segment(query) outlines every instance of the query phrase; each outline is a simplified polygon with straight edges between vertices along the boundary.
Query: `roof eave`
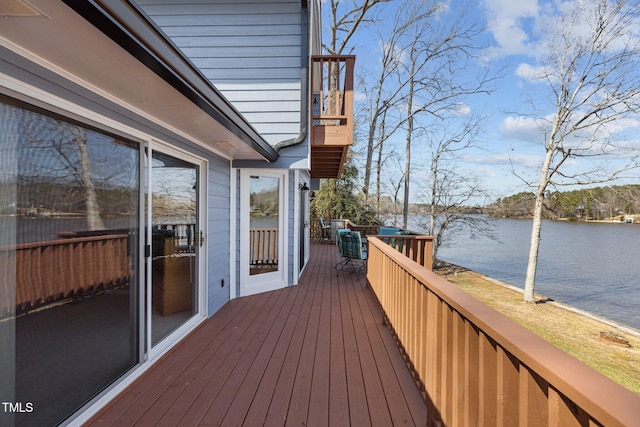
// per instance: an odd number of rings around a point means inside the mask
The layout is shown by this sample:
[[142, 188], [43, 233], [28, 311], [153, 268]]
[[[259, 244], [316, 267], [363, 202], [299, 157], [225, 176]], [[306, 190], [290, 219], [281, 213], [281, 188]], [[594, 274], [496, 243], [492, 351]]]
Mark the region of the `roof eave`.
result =
[[63, 0], [63, 2], [126, 51], [135, 57], [153, 72], [241, 140], [270, 163], [276, 161], [279, 156], [277, 152], [200, 72], [142, 11], [138, 6], [130, 2], [124, 2], [117, 0]]

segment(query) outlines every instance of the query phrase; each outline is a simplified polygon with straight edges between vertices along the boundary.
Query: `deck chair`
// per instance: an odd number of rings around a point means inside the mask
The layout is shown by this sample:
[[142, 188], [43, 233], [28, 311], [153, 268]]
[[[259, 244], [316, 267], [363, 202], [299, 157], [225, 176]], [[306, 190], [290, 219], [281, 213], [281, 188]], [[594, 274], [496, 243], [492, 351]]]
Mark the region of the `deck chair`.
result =
[[[400, 229], [396, 227], [392, 227], [380, 226], [379, 229], [378, 235], [381, 236], [393, 236], [398, 234], [400, 230]], [[389, 238], [383, 238], [381, 237], [382, 240], [389, 244], [390, 240]]]
[[339, 272], [347, 269], [358, 274], [357, 280], [359, 280], [359, 275], [366, 270], [366, 264], [367, 256], [366, 247], [363, 246], [360, 232], [356, 231], [351, 231], [347, 229], [338, 230], [338, 248], [342, 258], [336, 265], [336, 274], [339, 275]]
[[325, 224], [322, 217], [318, 217], [319, 225], [320, 223], [321, 237], [322, 241], [330, 241], [330, 236], [331, 226]]

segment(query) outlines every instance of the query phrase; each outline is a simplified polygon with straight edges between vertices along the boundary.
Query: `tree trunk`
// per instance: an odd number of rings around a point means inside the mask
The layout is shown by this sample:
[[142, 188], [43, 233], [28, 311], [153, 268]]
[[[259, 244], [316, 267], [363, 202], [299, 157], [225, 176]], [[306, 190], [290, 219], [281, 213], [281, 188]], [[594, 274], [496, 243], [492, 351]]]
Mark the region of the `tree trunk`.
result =
[[549, 170], [554, 149], [548, 147], [541, 171], [541, 175], [535, 200], [530, 246], [523, 297], [525, 303], [535, 303], [535, 281], [541, 234], [542, 217], [543, 213], [544, 196], [546, 189], [550, 181]]
[[405, 162], [404, 185], [404, 197], [403, 220], [402, 228], [407, 229], [409, 206], [410, 174], [411, 166], [411, 145], [413, 129], [413, 124], [412, 105], [414, 86], [413, 71], [412, 67], [411, 79], [409, 87], [409, 92], [407, 106], [408, 115], [407, 126], [407, 134], [405, 152]]
[[[437, 205], [437, 187], [438, 165], [439, 156], [437, 154], [432, 161], [432, 175], [431, 190], [430, 213], [430, 217], [429, 224], [428, 235], [434, 236], [435, 230], [436, 211]], [[434, 259], [436, 253], [434, 250]]]
[[90, 160], [89, 157], [86, 144], [86, 139], [81, 131], [77, 136], [76, 142], [79, 148], [80, 154], [80, 159], [81, 177], [85, 191], [85, 195], [87, 215], [87, 223], [89, 230], [93, 231], [105, 229], [105, 226], [101, 218], [99, 206], [95, 189], [91, 176]]
[[376, 214], [380, 216], [381, 188], [381, 178], [382, 156], [382, 144], [378, 149], [377, 163], [376, 168]]
[[370, 183], [371, 171], [371, 166], [373, 161], [374, 141], [375, 128], [377, 124], [377, 119], [376, 121], [375, 116], [370, 125], [366, 159], [364, 171], [364, 180], [362, 190], [365, 200], [365, 204], [368, 204], [368, 196]]
[[377, 215], [380, 215], [381, 188], [381, 177], [382, 161], [384, 144], [385, 136], [385, 121], [383, 118], [381, 125], [381, 134], [377, 149], [378, 151], [376, 169], [376, 185]]
[[403, 223], [402, 227], [407, 230], [408, 220], [409, 204], [410, 176], [411, 154], [411, 143], [413, 120], [411, 117], [409, 120], [407, 133], [405, 166], [404, 187], [404, 198], [403, 219]]

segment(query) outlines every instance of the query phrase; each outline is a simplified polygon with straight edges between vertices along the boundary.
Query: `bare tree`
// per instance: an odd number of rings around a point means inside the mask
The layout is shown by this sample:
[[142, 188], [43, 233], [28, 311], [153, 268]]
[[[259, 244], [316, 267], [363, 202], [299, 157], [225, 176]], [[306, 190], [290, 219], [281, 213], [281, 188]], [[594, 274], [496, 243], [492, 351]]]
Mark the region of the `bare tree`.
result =
[[[376, 21], [371, 16], [376, 5], [390, 1], [388, 0], [346, 0], [341, 7], [341, 0], [331, 0], [331, 14], [330, 35], [329, 44], [323, 43], [323, 48], [331, 55], [339, 55], [343, 53], [357, 29], [361, 26]], [[343, 6], [345, 2], [348, 6]]]
[[480, 185], [478, 178], [465, 174], [458, 164], [460, 157], [465, 153], [478, 147], [478, 136], [483, 127], [484, 119], [475, 115], [470, 115], [461, 119], [453, 117], [439, 126], [433, 125], [431, 133], [432, 137], [429, 144], [422, 150], [428, 152], [430, 177], [425, 186], [427, 190], [423, 196], [428, 206], [427, 218], [420, 224], [433, 238], [433, 262], [435, 263], [439, 248], [444, 244], [448, 235], [457, 230], [466, 229], [477, 235], [492, 238], [491, 228], [485, 218], [477, 215], [470, 215], [467, 211], [470, 205], [478, 204], [486, 194]]
[[[365, 76], [360, 77], [360, 86], [367, 100], [364, 110], [366, 114], [367, 142], [362, 191], [365, 198], [365, 203], [368, 203], [369, 191], [374, 153], [378, 153], [377, 173], [380, 172], [384, 144], [402, 124], [397, 120], [391, 121], [392, 117], [388, 113], [401, 103], [403, 96], [402, 91], [404, 84], [398, 82], [394, 78], [398, 76], [398, 68], [401, 62], [401, 55], [404, 48], [400, 43], [402, 35], [417, 17], [412, 17], [407, 23], [405, 14], [398, 13], [394, 16], [390, 31], [386, 31], [386, 27], [382, 26], [379, 32], [379, 45], [381, 52], [379, 63], [375, 77]], [[387, 125], [387, 115], [389, 120]]]
[[[87, 142], [88, 142], [87, 131], [79, 126], [51, 118], [45, 117], [34, 118], [30, 117], [25, 120], [25, 132], [32, 150], [40, 150], [51, 157], [51, 160], [34, 163], [36, 174], [61, 182], [78, 183], [83, 190], [87, 225], [89, 230], [101, 230], [105, 229], [100, 210]], [[119, 165], [114, 165], [113, 170], [118, 169]], [[35, 161], [29, 158], [29, 162]]]
[[477, 66], [481, 46], [477, 41], [477, 36], [484, 30], [476, 20], [466, 18], [470, 15], [465, 8], [470, 4], [462, 4], [459, 9], [449, 9], [451, 4], [427, 0], [420, 2], [407, 2], [402, 11], [407, 17], [418, 17], [404, 33], [405, 50], [399, 79], [403, 87], [402, 97], [404, 117], [400, 124], [406, 129], [405, 148], [403, 227], [407, 227], [408, 219], [412, 164], [411, 153], [413, 144], [418, 139], [413, 135], [416, 129], [425, 129], [423, 116], [440, 122], [453, 112], [459, 109], [466, 97], [489, 92], [488, 86], [499, 74]]
[[[530, 303], [534, 302], [534, 292], [545, 192], [549, 186], [604, 182], [618, 177], [625, 171], [637, 166], [637, 152], [620, 163], [625, 151], [623, 135], [616, 135], [614, 127], [624, 119], [636, 114], [640, 98], [640, 75], [637, 68], [640, 50], [640, 35], [637, 30], [640, 7], [636, 1], [611, 0], [581, 1], [575, 0], [568, 11], [561, 11], [559, 22], [549, 29], [550, 33], [546, 47], [547, 53], [543, 66], [536, 69], [540, 82], [544, 83], [554, 103], [555, 111], [550, 115], [538, 116], [545, 129], [544, 156], [537, 185], [530, 248], [523, 300]], [[570, 159], [583, 168], [568, 168]], [[617, 160], [617, 167], [605, 164]], [[543, 110], [545, 105], [539, 105], [537, 110]], [[601, 161], [593, 163], [596, 157]]]

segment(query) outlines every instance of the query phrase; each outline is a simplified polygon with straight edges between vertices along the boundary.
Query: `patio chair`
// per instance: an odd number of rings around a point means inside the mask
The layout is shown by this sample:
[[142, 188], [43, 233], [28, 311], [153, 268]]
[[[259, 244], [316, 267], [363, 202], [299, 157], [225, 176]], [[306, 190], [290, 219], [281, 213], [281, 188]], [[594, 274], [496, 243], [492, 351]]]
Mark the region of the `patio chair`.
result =
[[338, 230], [338, 249], [343, 259], [336, 264], [337, 276], [339, 272], [347, 269], [358, 274], [357, 280], [359, 280], [359, 275], [366, 270], [366, 266], [367, 254], [366, 247], [363, 246], [360, 232], [356, 231], [351, 231], [347, 229]]
[[[400, 230], [399, 228], [395, 227], [391, 227], [381, 226], [380, 228], [379, 226], [379, 231], [378, 235], [381, 236], [393, 236], [398, 234]], [[395, 239], [393, 239], [385, 237], [380, 237], [385, 243], [390, 244], [390, 242], [394, 242], [395, 244]]]
[[320, 223], [321, 237], [322, 241], [330, 241], [330, 236], [331, 226], [325, 224], [322, 217], [318, 217], [319, 225]]

